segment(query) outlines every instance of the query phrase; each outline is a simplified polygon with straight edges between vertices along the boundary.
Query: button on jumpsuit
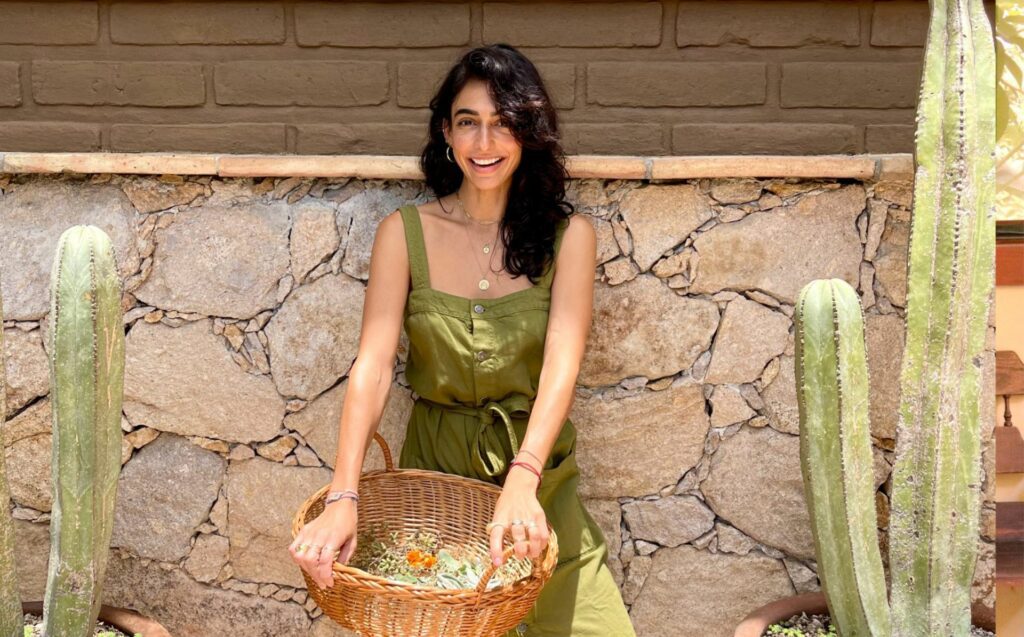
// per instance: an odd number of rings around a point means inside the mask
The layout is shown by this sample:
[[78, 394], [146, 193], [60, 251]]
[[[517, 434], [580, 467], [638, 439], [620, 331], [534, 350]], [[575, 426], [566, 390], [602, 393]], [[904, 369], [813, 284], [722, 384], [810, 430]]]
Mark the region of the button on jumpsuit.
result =
[[[527, 427], [541, 372], [554, 268], [553, 262], [536, 286], [497, 297], [470, 299], [431, 289], [419, 210], [413, 204], [401, 207], [412, 281], [403, 318], [410, 345], [405, 374], [416, 396], [399, 459], [399, 467], [435, 470], [501, 485]], [[523, 622], [505, 637], [636, 637], [618, 588], [606, 563], [608, 547], [600, 529], [576, 493], [579, 475], [575, 454], [576, 429], [567, 417], [544, 468], [538, 499], [559, 541], [559, 558], [554, 572]], [[568, 220], [558, 228], [555, 243], [556, 256]]]

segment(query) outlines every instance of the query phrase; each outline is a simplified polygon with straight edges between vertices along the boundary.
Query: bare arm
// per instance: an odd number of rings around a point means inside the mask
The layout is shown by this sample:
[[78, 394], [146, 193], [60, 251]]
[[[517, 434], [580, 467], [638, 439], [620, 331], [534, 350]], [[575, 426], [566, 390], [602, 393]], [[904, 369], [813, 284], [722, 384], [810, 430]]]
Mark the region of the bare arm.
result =
[[[563, 237], [552, 284], [552, 298], [546, 335], [544, 355], [537, 395], [521, 448], [535, 454], [546, 462], [574, 400], [575, 386], [591, 325], [593, 306], [594, 272], [596, 267], [596, 234], [590, 222], [582, 215], [574, 215]], [[531, 490], [536, 487], [536, 477], [526, 470], [509, 472], [506, 485], [520, 484]], [[521, 459], [531, 461], [530, 454], [524, 454]]]
[[349, 489], [356, 490], [367, 450], [383, 413], [391, 389], [398, 343], [409, 284], [409, 270], [404, 228], [400, 214], [396, 211], [383, 219], [378, 226], [371, 254], [369, 277], [364, 303], [358, 353], [349, 375], [339, 427], [339, 437], [334, 475], [331, 485], [331, 491]]

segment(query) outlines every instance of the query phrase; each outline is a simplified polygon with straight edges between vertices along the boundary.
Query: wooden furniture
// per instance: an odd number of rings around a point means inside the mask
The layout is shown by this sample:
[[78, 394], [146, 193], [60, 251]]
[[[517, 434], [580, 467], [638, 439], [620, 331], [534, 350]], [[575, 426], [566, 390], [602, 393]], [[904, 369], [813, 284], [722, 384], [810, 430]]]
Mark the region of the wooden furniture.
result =
[[[1024, 394], [1024, 364], [1015, 351], [996, 351], [996, 394], [1002, 396], [1005, 404], [1003, 425], [995, 427], [996, 474], [1024, 474], [1024, 441], [1018, 428], [1013, 425], [1009, 399], [1013, 395]], [[996, 502], [996, 582], [1024, 586], [1024, 502]]]
[[1024, 221], [998, 221], [997, 225], [996, 262], [996, 286], [1024, 285]]

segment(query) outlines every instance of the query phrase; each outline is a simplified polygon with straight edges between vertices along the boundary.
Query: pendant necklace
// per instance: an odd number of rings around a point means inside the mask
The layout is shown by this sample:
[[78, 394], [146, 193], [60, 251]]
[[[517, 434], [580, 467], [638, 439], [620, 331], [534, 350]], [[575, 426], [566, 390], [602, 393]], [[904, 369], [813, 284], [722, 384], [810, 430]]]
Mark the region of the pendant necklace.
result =
[[[479, 259], [474, 249], [473, 255], [482, 276], [478, 284], [479, 289], [486, 290], [490, 287], [490, 283], [487, 279], [484, 273], [484, 269], [480, 264]], [[488, 222], [480, 222], [471, 217], [465, 209], [457, 192], [456, 193], [457, 199], [460, 207], [467, 220], [481, 225], [494, 225], [499, 223], [500, 219]], [[485, 243], [482, 250], [484, 254], [491, 254], [492, 242], [496, 242], [497, 238], [497, 233], [496, 231], [494, 239]], [[471, 245], [474, 243], [469, 234], [468, 222], [464, 227]], [[492, 258], [488, 258], [488, 267], [489, 269]]]

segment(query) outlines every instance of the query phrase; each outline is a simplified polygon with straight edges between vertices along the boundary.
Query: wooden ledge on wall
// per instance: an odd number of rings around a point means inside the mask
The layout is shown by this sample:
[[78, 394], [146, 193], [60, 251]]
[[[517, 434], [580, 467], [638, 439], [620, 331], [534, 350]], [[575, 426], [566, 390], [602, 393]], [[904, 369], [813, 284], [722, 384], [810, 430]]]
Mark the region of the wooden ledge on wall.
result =
[[[418, 156], [366, 155], [252, 155], [167, 153], [54, 153], [0, 152], [0, 173], [82, 173], [212, 175], [231, 177], [299, 176], [304, 177], [351, 177], [363, 179], [422, 179]], [[912, 154], [827, 155], [639, 156], [568, 155], [566, 165], [571, 177], [643, 180], [676, 180], [700, 178], [845, 178], [867, 181], [887, 179], [912, 180], [914, 172]]]

